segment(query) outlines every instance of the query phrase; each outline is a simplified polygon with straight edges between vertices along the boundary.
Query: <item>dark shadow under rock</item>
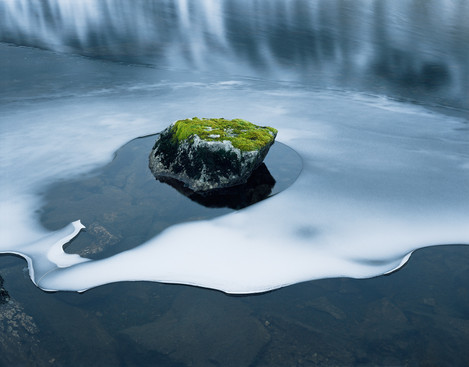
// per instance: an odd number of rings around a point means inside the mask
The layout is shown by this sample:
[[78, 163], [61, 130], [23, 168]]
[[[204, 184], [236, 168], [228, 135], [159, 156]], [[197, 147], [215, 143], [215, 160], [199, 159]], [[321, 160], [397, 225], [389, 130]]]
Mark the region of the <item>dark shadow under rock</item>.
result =
[[158, 177], [158, 181], [166, 183], [174, 188], [179, 192], [194, 201], [207, 207], [214, 208], [221, 208], [225, 207], [238, 210], [244, 208], [267, 198], [271, 193], [276, 182], [263, 162], [257, 169], [255, 169], [245, 184], [238, 185], [231, 187], [222, 189], [218, 189], [207, 192], [196, 192], [185, 186], [183, 182], [167, 177]]

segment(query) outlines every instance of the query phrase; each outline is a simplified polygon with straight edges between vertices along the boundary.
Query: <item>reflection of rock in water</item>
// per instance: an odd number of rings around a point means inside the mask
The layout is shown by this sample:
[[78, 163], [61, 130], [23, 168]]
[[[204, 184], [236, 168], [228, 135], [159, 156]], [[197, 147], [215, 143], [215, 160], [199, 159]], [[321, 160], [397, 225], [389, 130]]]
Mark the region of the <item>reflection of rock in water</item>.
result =
[[246, 183], [228, 188], [199, 193], [195, 192], [187, 187], [180, 181], [174, 179], [161, 176], [157, 178], [160, 181], [168, 184], [187, 197], [196, 202], [207, 207], [216, 208], [228, 207], [234, 209], [241, 209], [267, 198], [271, 193], [276, 182], [263, 162], [252, 174]]

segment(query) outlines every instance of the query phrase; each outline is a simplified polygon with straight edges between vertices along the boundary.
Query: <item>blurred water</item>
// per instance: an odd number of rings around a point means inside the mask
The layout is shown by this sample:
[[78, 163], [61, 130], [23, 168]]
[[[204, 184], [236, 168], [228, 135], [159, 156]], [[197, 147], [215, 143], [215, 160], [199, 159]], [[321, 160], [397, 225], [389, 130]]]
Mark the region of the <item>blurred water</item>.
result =
[[468, 1], [422, 0], [379, 1], [279, 0], [271, 1], [229, 0], [218, 1], [212, 0], [195, 1], [107, 0], [99, 1], [45, 0], [40, 3], [28, 0], [2, 0], [0, 4], [0, 41], [128, 63], [144, 64], [159, 68], [188, 69], [224, 75], [241, 75], [268, 79], [300, 81], [329, 88], [334, 87], [376, 92], [417, 101], [468, 108], [469, 98], [469, 27], [466, 21], [469, 11]]

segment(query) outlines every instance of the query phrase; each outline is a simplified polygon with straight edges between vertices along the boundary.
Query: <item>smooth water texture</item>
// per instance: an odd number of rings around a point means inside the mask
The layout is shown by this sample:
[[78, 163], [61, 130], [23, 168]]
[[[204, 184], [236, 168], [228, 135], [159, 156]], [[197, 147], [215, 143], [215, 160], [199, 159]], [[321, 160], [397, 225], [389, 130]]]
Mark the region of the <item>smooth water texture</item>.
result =
[[[466, 2], [433, 2], [420, 22], [415, 10], [421, 2], [360, 2], [339, 6], [339, 2], [272, 2], [254, 2], [246, 9], [240, 8], [243, 1], [166, 2], [156, 9], [150, 2], [81, 2], [45, 1], [37, 12], [28, 1], [4, 1], [0, 3], [6, 21], [1, 23], [3, 41], [123, 62], [119, 64], [2, 44], [2, 72], [1, 157], [1, 253], [17, 253], [28, 259], [30, 276], [41, 289], [82, 291], [106, 283], [130, 280], [145, 280], [196, 285], [234, 293], [260, 292], [311, 279], [343, 276], [361, 278], [387, 273], [400, 267], [414, 249], [439, 244], [469, 244], [469, 133], [467, 113], [467, 54], [461, 46], [467, 39], [467, 26], [458, 19], [467, 8]], [[62, 252], [61, 247], [82, 227], [78, 221], [57, 232], [50, 232], [38, 225], [43, 191], [56, 181], [80, 176], [110, 161], [117, 148], [136, 137], [160, 131], [173, 121], [191, 116], [241, 118], [279, 129], [278, 140], [294, 149], [303, 159], [303, 169], [296, 182], [285, 191], [250, 207], [215, 219], [174, 225], [138, 247], [101, 260], [89, 260]], [[452, 108], [449, 114], [433, 109], [443, 103]], [[118, 18], [120, 27], [112, 26]]]
[[3, 42], [49, 49], [59, 52], [72, 52], [90, 57], [175, 70], [195, 70], [220, 76], [239, 75], [283, 81], [300, 81], [326, 88], [341, 88], [378, 93], [433, 104], [442, 104], [468, 108], [469, 99], [468, 2], [464, 0], [335, 1], [325, 0], [276, 0], [272, 1], [230, 0], [166, 0], [160, 1], [138, 0], [88, 0], [84, 1], [62, 0], [44, 0], [39, 3], [29, 0], [1, 0], [0, 5], [0, 37]]

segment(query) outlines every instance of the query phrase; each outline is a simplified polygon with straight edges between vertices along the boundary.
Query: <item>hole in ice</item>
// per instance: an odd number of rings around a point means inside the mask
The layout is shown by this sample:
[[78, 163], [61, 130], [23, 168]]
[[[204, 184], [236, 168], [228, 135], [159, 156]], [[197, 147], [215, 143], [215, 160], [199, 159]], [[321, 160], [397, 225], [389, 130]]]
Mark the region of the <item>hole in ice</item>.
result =
[[58, 230], [79, 217], [86, 228], [82, 233], [66, 246], [65, 251], [93, 259], [101, 259], [138, 246], [172, 225], [179, 223], [213, 218], [247, 206], [283, 191], [295, 181], [302, 169], [301, 157], [292, 149], [277, 141], [271, 148], [265, 160], [265, 165], [261, 166], [250, 182], [243, 187], [224, 192], [211, 197], [200, 197], [156, 180], [148, 167], [148, 156], [154, 143], [155, 135], [132, 140], [117, 151], [114, 160], [107, 165], [81, 178], [59, 182], [48, 188], [44, 195], [44, 204], [40, 211], [40, 219], [43, 226], [50, 230]]

